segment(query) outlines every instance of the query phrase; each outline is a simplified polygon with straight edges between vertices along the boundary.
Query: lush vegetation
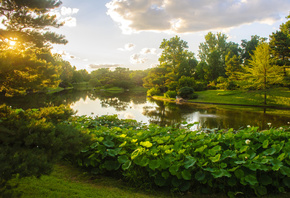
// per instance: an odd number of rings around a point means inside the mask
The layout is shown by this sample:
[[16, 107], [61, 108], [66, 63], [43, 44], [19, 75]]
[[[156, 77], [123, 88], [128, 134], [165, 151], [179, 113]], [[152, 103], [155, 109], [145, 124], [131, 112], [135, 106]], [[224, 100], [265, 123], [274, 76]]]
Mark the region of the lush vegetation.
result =
[[289, 191], [290, 184], [289, 151], [290, 153], [289, 129], [283, 128], [260, 131], [255, 127], [249, 127], [240, 131], [228, 130], [213, 131], [209, 133], [188, 130], [192, 125], [185, 124], [181, 127], [160, 127], [155, 125], [145, 126], [132, 120], [119, 120], [114, 116], [103, 116], [95, 119], [84, 117], [75, 117], [71, 125], [77, 128], [82, 129], [93, 136], [93, 143], [82, 150], [77, 161], [78, 165], [93, 174], [107, 174], [117, 176], [124, 179], [134, 185], [150, 188], [154, 186], [166, 187], [178, 191], [197, 191], [211, 193], [223, 192], [231, 196], [239, 194], [252, 195], [250, 194], [263, 195], [269, 193]]
[[14, 110], [9, 107], [2, 105], [0, 108], [0, 194], [2, 192], [6, 193], [6, 189], [10, 187], [6, 183], [13, 178], [17, 177], [18, 178], [30, 176], [40, 177], [42, 175], [51, 173], [53, 164], [64, 157], [73, 157], [86, 145], [90, 142], [91, 137], [88, 135], [68, 125], [63, 124], [62, 121], [66, 120], [73, 114], [72, 110], [68, 107], [63, 106], [38, 109], [32, 109], [25, 111], [21, 109]]

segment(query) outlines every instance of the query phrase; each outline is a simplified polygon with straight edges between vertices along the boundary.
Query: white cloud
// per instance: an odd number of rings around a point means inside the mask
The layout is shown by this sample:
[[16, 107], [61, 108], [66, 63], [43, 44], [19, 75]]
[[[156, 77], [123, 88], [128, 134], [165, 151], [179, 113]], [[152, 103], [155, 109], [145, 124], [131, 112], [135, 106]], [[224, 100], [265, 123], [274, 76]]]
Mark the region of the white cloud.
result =
[[104, 63], [106, 64], [91, 64], [90, 63], [89, 68], [93, 69], [106, 68], [118, 67], [122, 67], [122, 65], [120, 64], [110, 64]]
[[57, 9], [50, 12], [50, 15], [56, 15], [57, 20], [62, 23], [64, 23], [64, 26], [73, 27], [77, 26], [77, 20], [74, 16], [73, 18], [72, 15], [77, 14], [79, 11], [79, 9], [77, 8], [61, 7], [61, 9]]
[[131, 51], [135, 48], [135, 44], [131, 43], [127, 43], [129, 44], [125, 44], [124, 48], [120, 48], [117, 50], [124, 51]]
[[239, 26], [243, 24], [247, 24], [255, 22], [267, 22], [267, 24], [272, 24], [273, 22], [281, 19], [280, 13], [288, 13], [290, 5], [290, 1], [288, 0], [233, 0], [177, 0], [112, 0], [105, 5], [108, 7], [107, 14], [117, 23], [124, 33], [128, 34], [143, 31], [152, 31], [167, 32], [184, 33], [222, 29]]
[[63, 16], [70, 15], [68, 16], [75, 14], [77, 14], [79, 10], [80, 9], [74, 8], [62, 7], [60, 13], [61, 11], [61, 15]]
[[154, 48], [144, 48], [141, 50], [141, 54], [156, 54], [156, 49]]
[[130, 62], [133, 64], [140, 64], [145, 63], [147, 59], [141, 56], [141, 54], [134, 54], [130, 56]]

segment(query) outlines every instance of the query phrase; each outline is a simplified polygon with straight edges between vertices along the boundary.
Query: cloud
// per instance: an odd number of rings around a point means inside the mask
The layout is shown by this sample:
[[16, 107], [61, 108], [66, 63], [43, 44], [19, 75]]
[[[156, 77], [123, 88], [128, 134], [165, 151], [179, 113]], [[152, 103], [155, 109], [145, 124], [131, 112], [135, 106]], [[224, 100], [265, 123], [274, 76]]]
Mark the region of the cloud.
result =
[[74, 55], [73, 55], [66, 51], [62, 50], [60, 50], [52, 49], [51, 51], [54, 55], [55, 53], [61, 55], [64, 60], [80, 60], [80, 58]]
[[124, 51], [131, 51], [135, 48], [135, 44], [131, 43], [127, 43], [129, 44], [125, 44], [124, 47], [125, 48], [120, 48], [117, 50]]
[[184, 33], [222, 29], [239, 26], [243, 24], [247, 24], [255, 22], [273, 22], [281, 19], [280, 13], [288, 13], [290, 5], [290, 1], [288, 0], [233, 0], [177, 0], [112, 0], [106, 4], [107, 9], [107, 13], [120, 27], [123, 33], [128, 34], [143, 31], [150, 31], [167, 32]]
[[145, 63], [147, 59], [141, 56], [141, 54], [134, 54], [130, 56], [130, 62], [133, 64], [140, 64]]
[[156, 49], [154, 48], [143, 48], [140, 53], [143, 54], [156, 54]]
[[57, 20], [61, 23], [64, 23], [64, 26], [73, 27], [77, 26], [77, 20], [74, 16], [73, 18], [72, 15], [77, 14], [79, 11], [79, 9], [77, 8], [61, 7], [61, 9], [51, 11], [50, 14], [51, 15], [56, 15]]
[[106, 68], [118, 67], [122, 67], [122, 65], [120, 64], [91, 64], [90, 63], [89, 68], [93, 69]]
[[70, 15], [68, 16], [75, 14], [77, 14], [79, 10], [80, 9], [74, 8], [62, 7], [60, 11], [62, 16], [63, 16]]

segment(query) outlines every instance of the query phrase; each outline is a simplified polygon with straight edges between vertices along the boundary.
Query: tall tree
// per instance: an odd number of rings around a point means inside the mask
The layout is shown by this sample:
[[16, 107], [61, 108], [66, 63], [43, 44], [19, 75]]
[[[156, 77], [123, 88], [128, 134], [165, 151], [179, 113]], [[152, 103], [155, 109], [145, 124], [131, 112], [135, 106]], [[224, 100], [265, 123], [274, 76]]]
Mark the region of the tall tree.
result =
[[166, 92], [171, 85], [179, 80], [183, 76], [189, 76], [189, 77], [194, 75], [195, 68], [197, 64], [197, 61], [193, 53], [187, 50], [188, 46], [186, 42], [182, 40], [177, 36], [176, 36], [168, 40], [164, 39], [161, 44], [159, 48], [163, 50], [159, 60], [160, 63], [158, 67], [151, 70], [148, 75], [144, 80], [144, 87], [149, 88], [156, 87], [162, 92]]
[[59, 35], [49, 31], [50, 26], [57, 28], [63, 25], [56, 20], [56, 16], [51, 16], [48, 12], [59, 6], [61, 2], [57, 0], [0, 0], [0, 15], [3, 19], [1, 24], [5, 27], [0, 30], [0, 92], [2, 91], [6, 92], [6, 95], [10, 95], [27, 92], [27, 90], [38, 90], [50, 87], [57, 86], [59, 82], [58, 80], [60, 75], [60, 62], [51, 54], [50, 50], [51, 44], [66, 44], [67, 42], [63, 35]]
[[251, 57], [251, 60], [249, 60], [249, 65], [245, 67], [244, 68], [244, 72], [242, 75], [243, 79], [246, 80], [249, 85], [252, 86], [256, 87], [256, 89], [260, 89], [263, 90], [264, 94], [264, 104], [267, 104], [266, 99], [267, 101], [267, 89], [272, 85], [277, 83], [281, 83], [283, 79], [282, 70], [280, 66], [274, 65], [274, 61], [270, 54], [270, 48], [268, 43], [262, 43], [260, 44], [259, 44]]
[[234, 46], [235, 46], [233, 42], [227, 43], [227, 36], [224, 34], [220, 33], [214, 34], [210, 31], [205, 37], [205, 42], [201, 43], [199, 47], [199, 56], [204, 66], [204, 75], [205, 73], [204, 79], [207, 81], [216, 81], [219, 76], [223, 76], [224, 77], [226, 76], [225, 72], [225, 58], [229, 50]]
[[[274, 34], [274, 31], [270, 37], [270, 46], [272, 55], [275, 56], [275, 57], [277, 61], [277, 65], [278, 65], [284, 68], [284, 73], [285, 77], [287, 74], [285, 69], [290, 67], [290, 21], [288, 20], [284, 25], [284, 23], [280, 26], [280, 30], [277, 30]], [[290, 19], [290, 15], [286, 18]]]

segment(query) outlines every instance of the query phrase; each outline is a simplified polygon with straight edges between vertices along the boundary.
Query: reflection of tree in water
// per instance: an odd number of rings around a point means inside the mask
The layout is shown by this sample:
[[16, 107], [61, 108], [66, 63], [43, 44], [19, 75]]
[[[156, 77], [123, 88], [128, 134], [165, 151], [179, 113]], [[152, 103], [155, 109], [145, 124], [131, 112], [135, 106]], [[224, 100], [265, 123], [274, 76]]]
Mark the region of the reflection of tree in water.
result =
[[130, 106], [131, 102], [134, 104], [141, 104], [146, 103], [146, 93], [141, 92], [125, 92], [119, 93], [109, 92], [105, 92], [101, 91], [103, 92], [89, 92], [91, 93], [87, 96], [92, 100], [100, 99], [102, 107], [106, 108], [109, 107], [113, 107], [117, 110], [115, 111], [126, 111]]
[[52, 94], [38, 93], [33, 94], [29, 94], [25, 96], [18, 96], [10, 98], [1, 97], [1, 104], [5, 103], [6, 105], [11, 106], [14, 108], [24, 108], [22, 109], [36, 108], [52, 106], [58, 106], [62, 104], [69, 105], [81, 99], [81, 98], [85, 99], [87, 94], [86, 91], [79, 92], [75, 92], [70, 90], [71, 91], [64, 91]]
[[149, 123], [157, 124], [161, 126], [172, 125], [185, 121], [184, 117], [181, 115], [186, 114], [186, 112], [182, 112], [183, 110], [178, 106], [177, 105], [161, 101], [155, 101], [155, 103], [159, 106], [155, 107], [149, 107], [145, 106], [143, 109], [143, 114], [149, 117], [150, 117]]
[[155, 107], [144, 107], [144, 112], [142, 113], [150, 118], [150, 123], [157, 124], [161, 126], [170, 125], [183, 122], [184, 121], [192, 121], [193, 117], [196, 116], [195, 119], [198, 119], [199, 125], [202, 128], [208, 128], [210, 129], [215, 128], [222, 129], [231, 128], [238, 129], [247, 127], [247, 125], [260, 127], [258, 128], [263, 129], [269, 128], [268, 123], [276, 123], [271, 126], [276, 127], [283, 126], [287, 124], [287, 118], [280, 116], [273, 116], [268, 114], [264, 114], [260, 112], [234, 111], [227, 110], [218, 108], [210, 108], [207, 106], [185, 105], [177, 105], [173, 103], [166, 104], [165, 102], [152, 100], [159, 106]]

